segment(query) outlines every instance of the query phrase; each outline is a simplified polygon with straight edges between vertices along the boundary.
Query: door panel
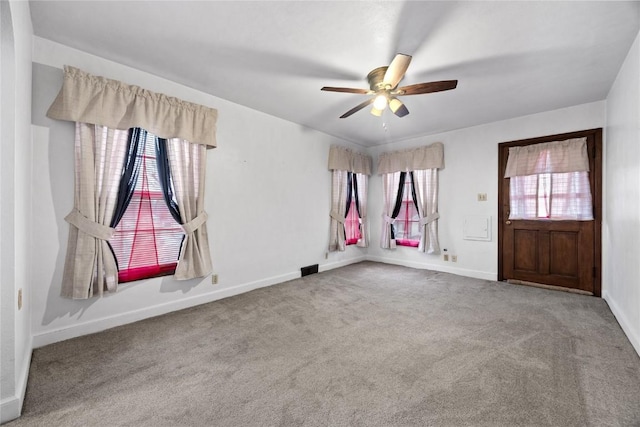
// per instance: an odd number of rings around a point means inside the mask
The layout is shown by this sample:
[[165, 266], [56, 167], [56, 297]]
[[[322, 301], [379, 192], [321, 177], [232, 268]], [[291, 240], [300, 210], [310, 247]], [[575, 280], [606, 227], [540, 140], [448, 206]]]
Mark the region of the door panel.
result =
[[513, 279], [544, 284], [578, 289], [593, 293], [593, 221], [529, 221], [511, 220], [509, 224], [504, 226], [503, 241], [504, 279]]
[[537, 256], [538, 250], [538, 236], [536, 230], [530, 230], [512, 227], [511, 229], [513, 233], [513, 241], [512, 246], [514, 262], [513, 269], [517, 271], [526, 272], [534, 272], [538, 270], [537, 266], [538, 262]]
[[549, 258], [550, 264], [549, 273], [556, 275], [560, 275], [579, 278], [578, 266], [579, 232], [557, 231], [549, 233], [550, 247], [550, 254]]
[[[498, 264], [498, 280], [507, 280], [511, 279], [570, 288], [588, 292], [600, 296], [600, 246], [601, 196], [601, 129], [592, 130], [499, 144], [499, 189]], [[509, 220], [509, 179], [504, 177], [509, 147], [575, 138], [587, 136], [587, 144], [590, 160], [590, 180], [594, 210], [594, 221], [514, 220]]]

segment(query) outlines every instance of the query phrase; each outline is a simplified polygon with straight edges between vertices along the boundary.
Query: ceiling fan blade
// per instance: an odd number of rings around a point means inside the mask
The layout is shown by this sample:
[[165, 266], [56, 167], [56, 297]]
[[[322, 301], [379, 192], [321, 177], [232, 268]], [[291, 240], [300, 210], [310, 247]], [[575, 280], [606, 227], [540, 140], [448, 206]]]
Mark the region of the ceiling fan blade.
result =
[[389, 86], [392, 90], [397, 86], [404, 76], [412, 58], [410, 55], [401, 54], [397, 54], [387, 69], [384, 76], [383, 81], [384, 85]]
[[370, 98], [343, 114], [340, 118], [346, 118], [366, 107], [374, 102], [375, 98]]
[[409, 112], [405, 105], [398, 99], [396, 98], [392, 98], [389, 102], [389, 106], [392, 111], [395, 115], [399, 117], [403, 117], [409, 114]]
[[339, 92], [348, 93], [365, 94], [369, 94], [370, 90], [366, 89], [351, 88], [335, 87], [322, 87], [321, 90], [324, 91], [328, 91]]
[[456, 80], [448, 80], [446, 81], [442, 81], [423, 83], [416, 84], [402, 87], [398, 88], [391, 93], [394, 95], [413, 95], [437, 92], [442, 91], [451, 90], [456, 88], [458, 81]]

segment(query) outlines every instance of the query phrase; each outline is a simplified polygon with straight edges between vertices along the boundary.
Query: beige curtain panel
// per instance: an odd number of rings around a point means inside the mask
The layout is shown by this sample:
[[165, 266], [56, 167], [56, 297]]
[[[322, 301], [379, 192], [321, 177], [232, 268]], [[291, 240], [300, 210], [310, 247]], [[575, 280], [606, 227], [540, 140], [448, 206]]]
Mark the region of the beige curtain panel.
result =
[[203, 145], [193, 144], [185, 140], [174, 138], [167, 141], [167, 154], [171, 171], [171, 175], [185, 237], [179, 256], [178, 265], [173, 276], [178, 280], [186, 280], [209, 275], [212, 271], [212, 266], [206, 221], [208, 217], [204, 209], [206, 162], [206, 150]]
[[589, 162], [587, 153], [586, 138], [579, 138], [522, 146], [510, 147], [505, 174], [505, 178], [538, 174], [553, 173], [582, 172], [589, 171]]
[[352, 172], [367, 175], [371, 175], [372, 163], [372, 159], [370, 156], [356, 152], [350, 149], [334, 145], [330, 146], [328, 169], [333, 170]]
[[378, 159], [378, 174], [386, 174], [390, 173], [432, 169], [440, 169], [444, 168], [444, 147], [442, 143], [437, 142], [430, 145], [407, 150], [385, 153], [381, 153]]
[[96, 295], [103, 295], [104, 291], [116, 292], [118, 284], [118, 272], [116, 260], [108, 244], [108, 240], [115, 230], [109, 227], [117, 200], [122, 168], [126, 155], [128, 136], [128, 131], [109, 129], [105, 127], [83, 123], [76, 123], [75, 154], [75, 178], [74, 207], [72, 212], [64, 219], [70, 224], [61, 295], [73, 299], [86, 299]]
[[346, 248], [344, 222], [345, 222], [346, 202], [348, 172], [341, 170], [333, 170], [332, 175], [332, 190], [331, 194], [332, 200], [330, 215], [330, 236], [328, 249], [332, 252], [337, 251], [345, 251]]
[[212, 148], [216, 147], [216, 132], [217, 110], [171, 97], [117, 81], [93, 75], [71, 66], [65, 66], [63, 86], [47, 113], [48, 118], [105, 126], [112, 129], [126, 130], [133, 127], [141, 127], [162, 138], [180, 138]]
[[419, 170], [413, 171], [414, 181], [416, 196], [420, 218], [419, 222], [420, 226], [420, 242], [418, 247], [418, 251], [431, 254], [440, 252], [437, 224], [437, 221], [440, 217], [438, 210], [438, 169], [429, 169], [427, 170]]
[[370, 238], [369, 235], [369, 224], [367, 212], [368, 200], [368, 175], [357, 173], [353, 175], [355, 180], [356, 178], [357, 185], [359, 204], [359, 215], [360, 221], [361, 237], [357, 243], [357, 247], [368, 247]]

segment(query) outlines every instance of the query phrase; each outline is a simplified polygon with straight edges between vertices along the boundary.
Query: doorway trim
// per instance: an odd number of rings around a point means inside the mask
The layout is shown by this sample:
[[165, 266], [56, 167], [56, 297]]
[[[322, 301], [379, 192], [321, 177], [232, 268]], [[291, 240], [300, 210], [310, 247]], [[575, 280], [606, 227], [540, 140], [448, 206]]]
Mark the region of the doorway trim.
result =
[[592, 197], [594, 205], [594, 291], [593, 296], [601, 297], [601, 285], [602, 269], [601, 265], [602, 241], [601, 237], [602, 219], [602, 127], [586, 130], [545, 136], [527, 139], [504, 142], [498, 144], [498, 281], [505, 281], [503, 269], [504, 206], [504, 196], [501, 189], [504, 178], [504, 168], [506, 164], [506, 152], [505, 148], [577, 138], [586, 137], [589, 151], [589, 156], [593, 158], [593, 168], [590, 172], [590, 178], [592, 186]]

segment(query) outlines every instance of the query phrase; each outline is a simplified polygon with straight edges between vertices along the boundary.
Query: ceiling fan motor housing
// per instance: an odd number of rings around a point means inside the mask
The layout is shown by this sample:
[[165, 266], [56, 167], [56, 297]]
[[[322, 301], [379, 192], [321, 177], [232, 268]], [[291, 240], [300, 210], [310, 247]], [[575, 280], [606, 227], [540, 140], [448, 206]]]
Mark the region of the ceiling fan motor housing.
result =
[[367, 80], [372, 91], [377, 92], [383, 90], [388, 90], [394, 88], [386, 88], [383, 82], [384, 76], [389, 66], [382, 66], [384, 67], [379, 67], [371, 71], [367, 76]]

